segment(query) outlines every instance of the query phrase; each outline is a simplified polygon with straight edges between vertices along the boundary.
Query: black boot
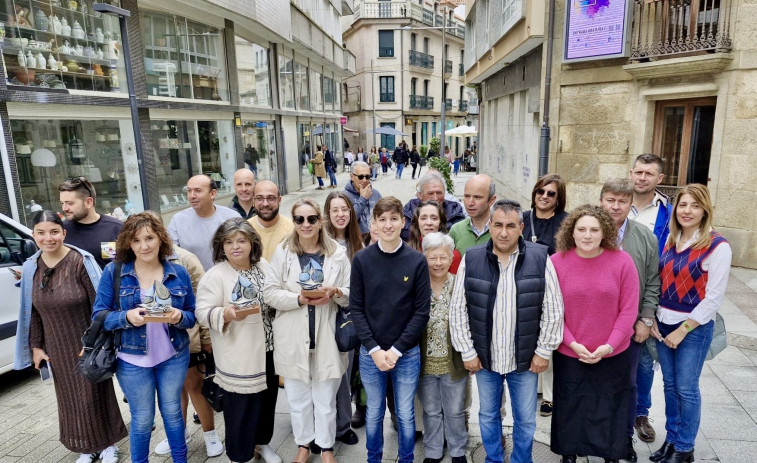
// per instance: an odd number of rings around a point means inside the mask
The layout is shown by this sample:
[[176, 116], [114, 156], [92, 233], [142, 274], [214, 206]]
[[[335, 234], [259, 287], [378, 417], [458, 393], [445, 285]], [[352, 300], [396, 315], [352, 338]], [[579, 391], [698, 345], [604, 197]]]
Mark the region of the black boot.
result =
[[576, 455], [563, 455], [561, 461], [563, 463], [576, 463]]
[[359, 428], [365, 426], [366, 410], [366, 406], [357, 405], [355, 411], [352, 416], [351, 421], [351, 428]]
[[653, 462], [658, 462], [666, 458], [671, 455], [674, 451], [674, 445], [666, 440], [661, 447], [650, 455], [649, 460]]
[[638, 461], [638, 457], [633, 444], [633, 438], [631, 437], [627, 437], [627, 443], [626, 447], [627, 447], [625, 460], [629, 461], [630, 462], [635, 463]]
[[694, 449], [686, 452], [673, 451], [665, 460], [662, 460], [662, 462], [667, 463], [694, 463]]

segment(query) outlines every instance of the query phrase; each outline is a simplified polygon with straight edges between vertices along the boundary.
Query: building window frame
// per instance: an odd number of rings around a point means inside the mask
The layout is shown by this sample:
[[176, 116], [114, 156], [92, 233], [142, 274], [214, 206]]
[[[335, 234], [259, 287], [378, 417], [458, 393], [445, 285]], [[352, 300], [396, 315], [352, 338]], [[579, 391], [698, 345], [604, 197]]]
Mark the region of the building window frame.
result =
[[382, 103], [395, 102], [395, 76], [379, 76], [380, 88], [380, 97], [379, 101]]
[[381, 58], [392, 58], [395, 56], [394, 49], [394, 30], [378, 30], [378, 56]]

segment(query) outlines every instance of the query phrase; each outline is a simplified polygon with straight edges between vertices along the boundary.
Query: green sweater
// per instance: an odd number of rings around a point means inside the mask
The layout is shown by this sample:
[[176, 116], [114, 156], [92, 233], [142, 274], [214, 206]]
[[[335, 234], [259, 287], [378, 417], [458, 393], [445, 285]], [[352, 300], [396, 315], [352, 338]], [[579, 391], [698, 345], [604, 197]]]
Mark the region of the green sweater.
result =
[[476, 235], [471, 228], [471, 218], [469, 217], [452, 226], [449, 232], [449, 236], [453, 238], [456, 250], [462, 255], [470, 248], [477, 245], [487, 243], [490, 239], [490, 234], [488, 230], [479, 237], [476, 237]]
[[659, 273], [659, 260], [656, 236], [645, 226], [633, 220], [628, 219], [621, 248], [630, 255], [636, 267], [640, 284], [639, 317], [653, 318], [657, 309], [661, 287], [661, 281]]

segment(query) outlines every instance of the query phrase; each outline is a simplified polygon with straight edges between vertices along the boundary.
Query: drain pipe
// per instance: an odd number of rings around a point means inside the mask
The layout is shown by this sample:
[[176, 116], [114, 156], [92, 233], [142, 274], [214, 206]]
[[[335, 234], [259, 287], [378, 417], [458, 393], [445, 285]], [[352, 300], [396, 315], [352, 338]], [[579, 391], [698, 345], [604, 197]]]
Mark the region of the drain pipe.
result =
[[549, 155], [549, 148], [551, 136], [551, 132], [549, 124], [551, 83], [552, 65], [554, 25], [555, 19], [555, 0], [550, 0], [547, 37], [546, 69], [544, 85], [544, 98], [543, 123], [540, 133], [538, 172], [540, 178], [548, 173]]

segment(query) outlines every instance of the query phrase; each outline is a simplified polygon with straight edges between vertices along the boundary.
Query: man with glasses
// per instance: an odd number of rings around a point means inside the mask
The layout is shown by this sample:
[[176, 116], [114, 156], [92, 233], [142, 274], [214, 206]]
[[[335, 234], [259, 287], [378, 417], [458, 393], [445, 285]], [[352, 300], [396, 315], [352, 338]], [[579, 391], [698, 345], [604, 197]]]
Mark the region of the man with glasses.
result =
[[293, 224], [292, 220], [279, 214], [279, 209], [281, 201], [281, 197], [277, 185], [273, 182], [269, 180], [262, 180], [255, 185], [253, 199], [257, 216], [248, 219], [248, 221], [260, 236], [263, 249], [262, 256], [269, 262], [278, 244], [286, 238], [293, 230]]
[[94, 257], [100, 267], [104, 268], [106, 264], [115, 258], [115, 243], [123, 225], [120, 220], [105, 214], [100, 214], [95, 210], [96, 192], [94, 186], [84, 177], [75, 177], [67, 180], [60, 184], [58, 188], [62, 211], [67, 218], [63, 225], [66, 232], [65, 242], [90, 252]]
[[249, 219], [255, 215], [255, 210], [253, 202], [253, 193], [255, 185], [255, 174], [249, 169], [243, 168], [235, 171], [233, 178], [235, 191], [236, 195], [232, 199], [231, 208], [240, 214], [244, 219]]
[[381, 194], [371, 186], [371, 168], [366, 162], [356, 161], [352, 165], [351, 182], [346, 185], [344, 192], [351, 199], [359, 224], [361, 233], [365, 234], [370, 232], [371, 213], [377, 201], [382, 198]]

